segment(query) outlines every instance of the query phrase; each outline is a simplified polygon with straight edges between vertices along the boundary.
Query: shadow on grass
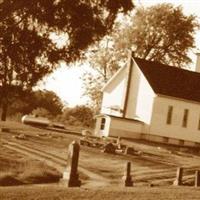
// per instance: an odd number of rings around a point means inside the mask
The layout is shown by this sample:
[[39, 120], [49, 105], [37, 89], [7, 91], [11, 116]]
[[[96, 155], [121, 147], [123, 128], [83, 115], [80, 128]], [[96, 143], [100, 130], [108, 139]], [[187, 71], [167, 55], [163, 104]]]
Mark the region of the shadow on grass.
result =
[[54, 183], [59, 182], [59, 181], [62, 176], [62, 174], [54, 168], [49, 166], [44, 163], [43, 163], [36, 161], [28, 161], [30, 162], [21, 163], [19, 164], [17, 169], [13, 170], [12, 169], [8, 169], [8, 171], [1, 172], [0, 177], [0, 186], [12, 186], [28, 184], [33, 184], [50, 183]]
[[13, 174], [1, 174], [0, 177], [0, 186], [13, 186], [25, 184], [20, 180], [19, 180], [13, 176], [16, 176]]

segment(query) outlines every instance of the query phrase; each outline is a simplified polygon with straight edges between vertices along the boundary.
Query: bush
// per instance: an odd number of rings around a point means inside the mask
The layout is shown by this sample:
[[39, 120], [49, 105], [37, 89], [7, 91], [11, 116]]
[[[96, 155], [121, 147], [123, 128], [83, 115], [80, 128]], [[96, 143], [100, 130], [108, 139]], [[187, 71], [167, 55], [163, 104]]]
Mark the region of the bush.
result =
[[77, 106], [73, 108], [69, 108], [65, 109], [62, 115], [62, 118], [63, 116], [65, 123], [66, 121], [71, 125], [80, 125], [90, 127], [92, 127], [94, 123], [93, 116], [93, 111], [88, 107], [83, 105], [81, 106]]
[[42, 117], [51, 118], [51, 114], [50, 113], [47, 109], [40, 107], [37, 108], [32, 111], [32, 114], [38, 116]]

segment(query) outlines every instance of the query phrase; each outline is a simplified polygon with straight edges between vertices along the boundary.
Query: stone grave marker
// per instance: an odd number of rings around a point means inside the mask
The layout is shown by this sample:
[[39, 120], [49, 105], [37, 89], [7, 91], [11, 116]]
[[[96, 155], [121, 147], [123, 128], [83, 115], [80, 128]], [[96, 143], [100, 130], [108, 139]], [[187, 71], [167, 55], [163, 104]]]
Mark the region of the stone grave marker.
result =
[[73, 141], [69, 146], [68, 150], [67, 165], [66, 169], [63, 174], [63, 179], [67, 181], [68, 187], [80, 187], [81, 185], [81, 181], [79, 180], [78, 167], [79, 154], [80, 148], [80, 144], [75, 141]]
[[105, 145], [104, 144], [103, 151], [104, 153], [108, 153], [115, 154], [116, 147], [110, 142], [108, 143]]
[[135, 153], [135, 151], [133, 147], [129, 147], [127, 146], [124, 152], [124, 154], [129, 155], [127, 154], [131, 155], [134, 155]]

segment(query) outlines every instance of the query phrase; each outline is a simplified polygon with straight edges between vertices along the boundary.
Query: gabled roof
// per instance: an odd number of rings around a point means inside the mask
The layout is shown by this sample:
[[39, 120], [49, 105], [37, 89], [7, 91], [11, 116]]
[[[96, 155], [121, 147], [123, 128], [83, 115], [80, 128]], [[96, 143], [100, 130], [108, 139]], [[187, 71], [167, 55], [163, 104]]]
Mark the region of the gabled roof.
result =
[[124, 67], [119, 68], [119, 69], [108, 81], [101, 90], [102, 91], [106, 90], [107, 87], [108, 89], [109, 85], [111, 85], [114, 81], [122, 72], [122, 71], [126, 69], [127, 65], [122, 66]]
[[134, 60], [140, 69], [143, 73], [150, 85], [155, 93], [168, 96], [184, 99], [200, 102], [200, 73], [190, 71], [171, 66], [166, 65], [156, 62], [147, 61], [143, 59], [135, 58], [134, 59]]

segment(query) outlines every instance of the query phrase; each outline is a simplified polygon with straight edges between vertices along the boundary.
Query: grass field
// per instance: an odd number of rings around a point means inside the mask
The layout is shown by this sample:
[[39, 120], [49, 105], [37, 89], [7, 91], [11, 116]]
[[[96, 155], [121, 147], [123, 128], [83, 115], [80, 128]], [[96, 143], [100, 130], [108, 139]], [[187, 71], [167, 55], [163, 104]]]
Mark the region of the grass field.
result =
[[[200, 169], [200, 154], [197, 152], [193, 152], [186, 149], [183, 151], [176, 147], [168, 147], [157, 144], [142, 143], [137, 141], [123, 141], [128, 143], [141, 153], [137, 155], [115, 155], [102, 153], [99, 149], [81, 146], [79, 165], [80, 178], [82, 182], [81, 188], [67, 188], [63, 183], [43, 184], [44, 183], [55, 182], [61, 175], [62, 171], [66, 165], [67, 153], [68, 145], [74, 140], [79, 140], [81, 136], [70, 134], [64, 134], [53, 131], [36, 128], [13, 122], [8, 122], [4, 124], [0, 123], [0, 127], [10, 128], [10, 132], [0, 132], [0, 185], [6, 185], [5, 182], [9, 185], [23, 185], [21, 186], [0, 187], [0, 199], [26, 200], [31, 199], [41, 199], [45, 200], [58, 199], [108, 199], [136, 199], [140, 200], [147, 199], [151, 200], [178, 199], [199, 199], [200, 191], [198, 188], [194, 188], [194, 174], [195, 170]], [[122, 178], [127, 160], [132, 162], [132, 173], [134, 184], [134, 188], [124, 188]], [[184, 176], [183, 181], [186, 186], [178, 187], [173, 187], [172, 184], [176, 175], [176, 170], [179, 166], [184, 167]], [[61, 164], [52, 163], [52, 157], [60, 159]], [[16, 138], [22, 133], [26, 138], [20, 139]], [[36, 185], [31, 183], [41, 183]], [[30, 152], [26, 153], [27, 148]], [[29, 184], [28, 186], [23, 184]]]
[[0, 145], [0, 186], [17, 185], [28, 184], [41, 183], [45, 183], [58, 182], [61, 176], [61, 172], [60, 174], [55, 168], [49, 166], [43, 162], [40, 162], [37, 160], [32, 159], [16, 152], [12, 150], [8, 149], [3, 146]]
[[101, 199], [108, 200], [199, 200], [200, 194], [200, 190], [198, 189], [187, 187], [172, 187], [168, 188], [158, 187], [153, 188], [143, 187], [124, 188], [120, 187], [114, 188], [116, 187], [106, 188], [89, 189], [73, 188], [67, 188], [64, 186], [57, 186], [51, 185], [47, 186], [43, 186], [39, 186], [13, 187], [0, 188], [1, 199], [6, 200], [103, 200]]
[[58, 182], [62, 175], [56, 168], [49, 166], [44, 162], [42, 162], [10, 149], [6, 148], [2, 139], [4, 138], [12, 140], [16, 140], [15, 137], [16, 135], [32, 133], [33, 134], [40, 133], [42, 130], [21, 124], [22, 123], [10, 122], [0, 122], [0, 128], [9, 128], [13, 133], [0, 132], [0, 186], [22, 185], [26, 184], [47, 183]]

